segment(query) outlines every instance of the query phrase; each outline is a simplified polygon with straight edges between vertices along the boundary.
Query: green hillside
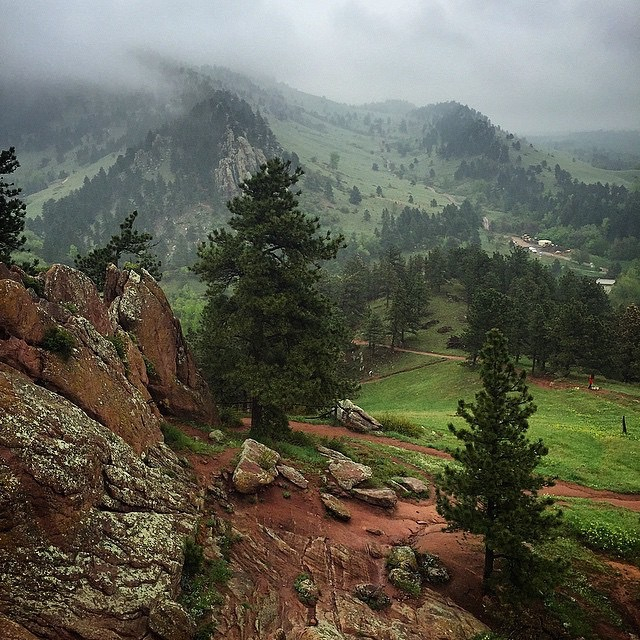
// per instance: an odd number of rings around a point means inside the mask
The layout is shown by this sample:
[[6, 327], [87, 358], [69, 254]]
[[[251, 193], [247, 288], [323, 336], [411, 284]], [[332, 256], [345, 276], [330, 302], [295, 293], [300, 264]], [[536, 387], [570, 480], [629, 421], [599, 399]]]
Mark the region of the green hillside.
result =
[[[638, 459], [640, 455], [640, 392], [637, 386], [615, 384], [611, 389], [607, 381], [601, 381], [599, 392], [586, 390], [586, 379], [577, 379], [551, 387], [530, 381], [530, 389], [539, 410], [530, 418], [530, 438], [543, 438], [549, 449], [549, 455], [545, 458], [541, 471], [565, 480], [596, 488], [640, 494], [640, 477], [638, 473]], [[363, 385], [358, 403], [374, 416], [390, 412], [400, 414], [423, 428], [423, 434], [418, 441], [423, 444], [446, 450], [458, 446], [458, 441], [448, 432], [447, 423], [454, 421], [459, 427], [464, 423], [455, 416], [458, 399], [472, 400], [479, 387], [477, 372], [456, 361], [441, 361], [421, 368], [395, 374]], [[628, 436], [621, 436], [621, 416], [626, 415], [627, 424], [634, 425]], [[412, 356], [411, 367], [416, 367], [416, 356]], [[399, 360], [395, 369], [403, 369], [403, 363]]]

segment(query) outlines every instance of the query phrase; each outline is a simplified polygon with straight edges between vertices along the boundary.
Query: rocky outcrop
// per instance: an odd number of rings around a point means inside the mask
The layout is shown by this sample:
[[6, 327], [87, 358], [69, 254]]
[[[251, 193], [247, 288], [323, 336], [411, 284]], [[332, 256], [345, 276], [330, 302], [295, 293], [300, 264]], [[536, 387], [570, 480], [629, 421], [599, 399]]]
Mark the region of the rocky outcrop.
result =
[[[229, 595], [217, 616], [218, 622], [217, 632], [220, 638], [267, 640], [282, 638], [289, 640], [355, 640], [362, 637], [380, 640], [422, 640], [426, 637], [447, 640], [466, 640], [487, 629], [483, 624], [436, 592], [423, 586], [421, 598], [409, 601], [393, 599], [383, 611], [375, 611], [353, 593], [356, 585], [363, 583], [377, 584], [381, 574], [381, 561], [370, 557], [365, 549], [359, 550], [336, 544], [324, 537], [308, 538], [292, 532], [260, 526], [257, 534], [247, 535], [232, 547], [231, 556], [235, 574], [229, 585]], [[295, 583], [304, 573], [317, 585], [318, 597], [316, 604], [310, 607], [296, 599]], [[242, 602], [251, 602], [251, 607], [242, 607]]]
[[[139, 452], [162, 440], [159, 428], [159, 414], [143, 384], [135, 385], [127, 378], [127, 368], [111, 341], [96, 329], [80, 310], [87, 316], [97, 318], [99, 326], [106, 327], [107, 316], [90, 281], [74, 270], [52, 267], [45, 278], [44, 291], [59, 293], [68, 299], [74, 299], [71, 293], [75, 281], [92, 301], [79, 308], [55, 299], [43, 299], [32, 296], [21, 283], [8, 279], [0, 280], [0, 361], [25, 374], [33, 380], [65, 397], [87, 414], [120, 436]], [[68, 353], [60, 351], [65, 344], [69, 349]], [[107, 333], [114, 333], [111, 324]]]
[[[176, 626], [181, 608], [175, 603], [182, 564], [183, 538], [194, 529], [199, 500], [175, 455], [162, 444], [149, 445], [143, 459], [122, 439], [61, 396], [43, 388], [4, 364], [0, 364], [0, 568], [0, 613], [40, 638], [92, 638], [171, 639], [183, 637]], [[169, 618], [159, 615], [163, 611], [175, 611]]]
[[335, 410], [337, 420], [346, 427], [354, 431], [363, 433], [376, 432], [381, 432], [384, 426], [372, 416], [348, 399], [338, 402]]
[[65, 265], [55, 264], [46, 272], [44, 286], [44, 294], [46, 299], [62, 305], [75, 314], [85, 318], [102, 336], [112, 336], [115, 330], [109, 319], [107, 307], [102, 301], [92, 280], [83, 273]]
[[238, 185], [257, 172], [262, 164], [268, 162], [263, 150], [252, 147], [246, 137], [240, 135], [236, 136], [229, 127], [226, 134], [222, 149], [222, 157], [213, 173], [221, 195], [228, 200], [239, 194]]
[[174, 316], [164, 293], [154, 278], [143, 269], [141, 275], [133, 271], [120, 271], [112, 265], [108, 268], [104, 295], [112, 321], [133, 336], [145, 362], [149, 380], [148, 387], [149, 392], [162, 413], [207, 422], [217, 422], [217, 413], [205, 383], [198, 374], [193, 357], [186, 344], [179, 322]]

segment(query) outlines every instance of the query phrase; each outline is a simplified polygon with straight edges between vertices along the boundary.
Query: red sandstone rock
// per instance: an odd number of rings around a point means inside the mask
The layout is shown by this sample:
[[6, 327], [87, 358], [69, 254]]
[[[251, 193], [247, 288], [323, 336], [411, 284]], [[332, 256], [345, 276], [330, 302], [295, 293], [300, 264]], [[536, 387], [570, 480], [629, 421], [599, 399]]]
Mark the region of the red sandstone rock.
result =
[[112, 335], [114, 330], [108, 316], [107, 308], [103, 303], [93, 282], [83, 273], [65, 265], [55, 264], [46, 272], [44, 290], [46, 299], [62, 304], [71, 310], [73, 314], [77, 314], [89, 320], [96, 330], [103, 335]]
[[212, 423], [218, 422], [217, 413], [206, 385], [197, 373], [194, 360], [185, 342], [179, 321], [175, 318], [164, 293], [155, 280], [145, 271], [140, 275], [133, 271], [121, 272], [110, 264], [105, 285], [105, 300], [110, 306], [110, 315], [124, 330], [133, 333], [146, 362], [149, 374], [149, 391], [162, 412], [172, 415], [190, 418]]

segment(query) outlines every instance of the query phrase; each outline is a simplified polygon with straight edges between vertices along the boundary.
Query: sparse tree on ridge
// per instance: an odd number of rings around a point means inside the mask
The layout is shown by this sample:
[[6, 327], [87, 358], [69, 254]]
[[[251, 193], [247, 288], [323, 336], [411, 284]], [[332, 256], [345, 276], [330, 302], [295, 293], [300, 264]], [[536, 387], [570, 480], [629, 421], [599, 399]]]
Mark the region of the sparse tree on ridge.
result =
[[537, 496], [539, 490], [554, 483], [535, 473], [536, 467], [548, 451], [541, 439], [531, 443], [527, 438], [528, 418], [537, 410], [525, 383], [525, 372], [518, 374], [508, 356], [506, 338], [496, 329], [491, 329], [479, 356], [483, 389], [476, 394], [474, 404], [459, 400], [457, 414], [467, 422], [469, 428], [458, 428], [450, 423], [449, 430], [465, 445], [454, 452], [453, 457], [460, 464], [448, 466], [437, 483], [437, 510], [447, 521], [449, 530], [460, 530], [483, 536], [485, 550], [483, 584], [485, 591], [490, 592], [498, 585], [514, 587], [516, 592], [525, 592], [529, 586], [539, 590], [549, 581], [553, 573], [536, 554], [532, 545], [551, 535], [559, 516], [547, 509], [553, 500]]
[[96, 284], [100, 291], [104, 288], [106, 269], [111, 262], [118, 267], [121, 257], [129, 255], [136, 258], [136, 266], [145, 269], [158, 280], [161, 280], [160, 261], [150, 252], [153, 237], [148, 233], [141, 233], [132, 227], [139, 212], [133, 211], [120, 225], [120, 233], [111, 237], [106, 246], [94, 249], [85, 256], [78, 255], [75, 259], [76, 267], [88, 275]]

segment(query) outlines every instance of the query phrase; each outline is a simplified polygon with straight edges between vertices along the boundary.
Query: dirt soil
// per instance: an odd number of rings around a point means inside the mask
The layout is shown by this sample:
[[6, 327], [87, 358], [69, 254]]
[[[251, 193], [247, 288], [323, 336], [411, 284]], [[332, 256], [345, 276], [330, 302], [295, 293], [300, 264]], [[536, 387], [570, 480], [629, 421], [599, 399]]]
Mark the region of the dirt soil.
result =
[[[460, 533], [444, 533], [444, 521], [436, 510], [434, 496], [420, 500], [399, 500], [396, 509], [392, 512], [369, 506], [354, 500], [348, 500], [348, 507], [352, 515], [351, 522], [345, 523], [326, 517], [318, 494], [323, 479], [304, 472], [311, 485], [303, 492], [282, 479], [261, 492], [258, 501], [237, 496], [233, 499], [235, 510], [232, 520], [241, 522], [244, 532], [262, 524], [272, 529], [294, 531], [299, 535], [322, 536], [349, 547], [365, 549], [373, 545], [385, 554], [392, 545], [411, 544], [418, 550], [438, 555], [451, 574], [451, 582], [433, 588], [488, 624], [482, 604], [481, 581], [484, 555], [481, 541], [478, 537]], [[637, 594], [640, 590], [640, 570], [634, 566], [612, 560], [611, 565], [619, 577], [619, 583], [612, 596], [627, 613], [626, 619], [640, 631], [640, 615], [632, 613], [637, 610]], [[344, 436], [356, 440], [369, 440], [440, 457], [450, 457], [445, 452], [387, 437], [356, 433], [337, 426], [290, 422], [292, 429], [319, 436], [334, 437]], [[592, 489], [558, 481], [548, 492], [557, 496], [573, 496], [593, 499], [640, 512], [640, 494], [628, 495]], [[238, 449], [229, 449], [216, 456], [189, 455], [199, 481], [205, 486], [224, 471], [231, 473]], [[616, 640], [629, 640], [629, 635], [607, 626], [601, 637]], [[182, 424], [184, 430], [200, 437], [203, 433]], [[430, 480], [425, 474], [417, 472], [415, 476]]]

